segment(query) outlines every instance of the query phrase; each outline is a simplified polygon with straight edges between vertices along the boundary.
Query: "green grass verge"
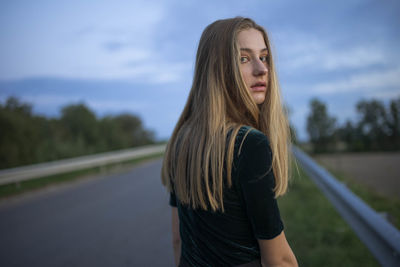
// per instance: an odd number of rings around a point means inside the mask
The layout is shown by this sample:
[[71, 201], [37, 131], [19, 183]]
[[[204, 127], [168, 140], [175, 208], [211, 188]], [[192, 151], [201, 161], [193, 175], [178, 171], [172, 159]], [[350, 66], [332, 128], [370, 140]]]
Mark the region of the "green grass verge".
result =
[[99, 167], [90, 168], [61, 174], [48, 176], [36, 179], [24, 181], [17, 183], [8, 184], [0, 186], [0, 199], [7, 197], [42, 188], [48, 186], [72, 181], [86, 177], [91, 176], [98, 174], [105, 174], [109, 172], [123, 168], [129, 167], [144, 161], [161, 157], [164, 153], [158, 153], [131, 160], [106, 165]]
[[299, 166], [300, 175], [294, 172], [295, 176], [289, 188], [289, 192], [284, 196], [278, 199], [281, 213], [285, 228], [286, 237], [296, 256], [300, 266], [338, 266], [357, 267], [380, 266], [369, 251], [352, 230], [336, 211], [332, 205]]
[[398, 229], [400, 229], [400, 201], [392, 197], [382, 195], [374, 191], [374, 189], [367, 186], [363, 184], [356, 182], [354, 178], [353, 180], [350, 175], [340, 171], [334, 170], [334, 169], [322, 164], [320, 161], [319, 163], [335, 177], [340, 181], [344, 182], [351, 191], [359, 197], [372, 208], [376, 211], [389, 214], [389, 221]]

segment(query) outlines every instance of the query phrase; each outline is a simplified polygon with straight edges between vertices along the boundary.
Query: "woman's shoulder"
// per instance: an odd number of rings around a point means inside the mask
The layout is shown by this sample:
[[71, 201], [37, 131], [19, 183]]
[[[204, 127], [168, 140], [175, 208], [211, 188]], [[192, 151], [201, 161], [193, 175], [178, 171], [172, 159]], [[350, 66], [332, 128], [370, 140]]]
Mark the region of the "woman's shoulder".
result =
[[237, 143], [241, 146], [251, 147], [256, 146], [265, 145], [269, 147], [269, 140], [267, 136], [262, 132], [250, 126], [242, 126], [239, 130], [237, 137]]
[[268, 137], [262, 132], [254, 128], [246, 126], [247, 127], [241, 127], [239, 132], [243, 136], [239, 136], [238, 148], [236, 153], [237, 165], [238, 172], [240, 176], [240, 179], [251, 180], [255, 177], [261, 177], [268, 173], [272, 166], [272, 153]]
[[235, 155], [238, 159], [242, 158], [246, 158], [250, 157], [251, 158], [263, 155], [264, 158], [266, 154], [268, 157], [272, 156], [269, 139], [264, 133], [250, 126], [242, 126], [239, 130], [235, 142]]

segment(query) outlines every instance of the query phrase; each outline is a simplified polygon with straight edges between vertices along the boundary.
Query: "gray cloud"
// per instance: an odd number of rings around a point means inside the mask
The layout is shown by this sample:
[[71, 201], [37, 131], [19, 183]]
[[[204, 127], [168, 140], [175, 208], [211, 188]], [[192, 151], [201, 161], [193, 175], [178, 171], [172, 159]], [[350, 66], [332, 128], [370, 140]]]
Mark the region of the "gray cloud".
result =
[[129, 46], [125, 43], [124, 43], [116, 41], [111, 41], [104, 43], [103, 46], [107, 51], [111, 52], [115, 52], [121, 50], [126, 47]]

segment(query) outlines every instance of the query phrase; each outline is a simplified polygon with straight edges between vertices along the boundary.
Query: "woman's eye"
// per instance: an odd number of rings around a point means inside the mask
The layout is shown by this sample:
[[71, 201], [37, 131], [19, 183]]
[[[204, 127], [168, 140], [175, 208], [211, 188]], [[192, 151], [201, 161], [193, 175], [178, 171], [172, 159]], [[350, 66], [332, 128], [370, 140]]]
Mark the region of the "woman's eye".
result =
[[260, 59], [261, 61], [266, 62], [267, 62], [268, 57], [266, 56], [261, 56]]
[[240, 56], [240, 61], [241, 63], [245, 63], [249, 61], [248, 57], [242, 56], [241, 58]]

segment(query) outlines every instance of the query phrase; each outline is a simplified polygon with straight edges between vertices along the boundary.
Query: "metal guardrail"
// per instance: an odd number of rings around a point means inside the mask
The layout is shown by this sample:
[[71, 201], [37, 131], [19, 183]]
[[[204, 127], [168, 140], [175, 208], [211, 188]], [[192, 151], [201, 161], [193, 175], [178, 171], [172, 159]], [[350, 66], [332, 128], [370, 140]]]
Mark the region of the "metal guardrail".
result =
[[368, 248], [382, 266], [400, 266], [400, 231], [393, 226], [375, 211], [366, 204], [346, 187], [343, 183], [338, 182], [330, 173], [316, 163], [306, 154], [298, 148], [293, 146], [292, 150], [295, 156], [306, 172], [332, 203], [344, 219], [352, 228], [361, 240]]
[[0, 185], [10, 184], [42, 177], [78, 170], [101, 166], [107, 164], [116, 163], [141, 157], [157, 153], [162, 153], [165, 149], [166, 145], [151, 145], [137, 148], [115, 151], [92, 155], [44, 163], [37, 164], [2, 170], [0, 170]]

